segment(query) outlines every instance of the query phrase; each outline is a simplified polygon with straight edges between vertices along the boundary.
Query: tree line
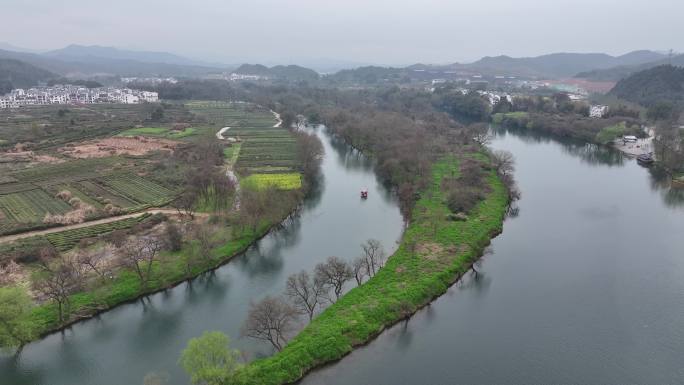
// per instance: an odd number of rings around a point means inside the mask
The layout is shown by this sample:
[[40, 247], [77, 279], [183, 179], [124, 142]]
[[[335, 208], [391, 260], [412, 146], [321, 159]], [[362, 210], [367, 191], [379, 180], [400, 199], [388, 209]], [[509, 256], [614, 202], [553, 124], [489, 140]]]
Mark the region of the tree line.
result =
[[[301, 325], [300, 321], [311, 322], [315, 315], [325, 307], [334, 303], [339, 299], [349, 283], [354, 282], [358, 286], [379, 272], [384, 265], [387, 256], [380, 241], [373, 239], [369, 239], [361, 245], [362, 253], [350, 263], [338, 257], [332, 256], [315, 266], [312, 272], [304, 270], [289, 276], [286, 281], [284, 292], [279, 296], [267, 296], [259, 301], [250, 304], [248, 314], [241, 329], [241, 336], [268, 342], [276, 351], [284, 349], [290, 335]], [[240, 352], [229, 348], [229, 339], [223, 332], [206, 332], [201, 336], [190, 340], [179, 361], [181, 365], [190, 376], [193, 384], [229, 384], [234, 382], [235, 373], [240, 367]]]

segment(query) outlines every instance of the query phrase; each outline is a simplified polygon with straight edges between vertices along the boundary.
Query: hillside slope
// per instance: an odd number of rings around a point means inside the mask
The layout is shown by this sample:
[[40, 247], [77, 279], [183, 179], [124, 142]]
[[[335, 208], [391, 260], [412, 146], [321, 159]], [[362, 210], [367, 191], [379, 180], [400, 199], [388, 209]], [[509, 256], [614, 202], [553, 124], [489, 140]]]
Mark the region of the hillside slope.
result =
[[18, 60], [57, 74], [74, 77], [86, 77], [96, 74], [100, 75], [104, 74], [126, 76], [198, 76], [215, 72], [220, 72], [224, 69], [197, 65], [190, 65], [169, 63], [147, 62], [121, 58], [91, 56], [82, 56], [56, 57], [55, 55], [37, 54], [4, 50], [0, 50], [0, 58]]
[[513, 58], [508, 56], [486, 57], [465, 66], [472, 69], [478, 69], [484, 72], [500, 72], [506, 74], [513, 73], [520, 76], [551, 77], [564, 77], [573, 76], [580, 72], [613, 67], [640, 64], [662, 59], [664, 55], [651, 51], [635, 51], [619, 56], [613, 56], [601, 53], [556, 53], [534, 57]]
[[319, 75], [316, 71], [303, 67], [295, 65], [278, 65], [270, 68], [259, 64], [243, 64], [235, 70], [233, 72], [238, 74], [263, 76], [275, 79], [279, 79], [293, 81], [311, 81], [318, 80]]
[[36, 85], [40, 82], [43, 82], [58, 77], [58, 75], [46, 70], [18, 60], [12, 59], [0, 59], [0, 93], [4, 93], [8, 91], [8, 84], [16, 88], [24, 88]]
[[628, 65], [624, 65], [603, 69], [597, 69], [578, 73], [575, 77], [596, 81], [617, 81], [637, 72], [651, 68], [664, 65], [684, 66], [684, 54], [666, 58], [663, 57], [657, 60], [639, 64]]
[[660, 101], [668, 101], [678, 103], [684, 102], [684, 68], [668, 65], [662, 65], [635, 73], [628, 77], [619, 81], [616, 85], [610, 92], [611, 95], [646, 106], [650, 106]]

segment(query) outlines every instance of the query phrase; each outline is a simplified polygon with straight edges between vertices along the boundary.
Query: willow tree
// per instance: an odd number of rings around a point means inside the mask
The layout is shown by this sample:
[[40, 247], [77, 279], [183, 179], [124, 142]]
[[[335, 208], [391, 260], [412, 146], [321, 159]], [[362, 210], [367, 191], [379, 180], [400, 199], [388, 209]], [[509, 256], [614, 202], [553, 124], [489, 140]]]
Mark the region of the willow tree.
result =
[[0, 287], [0, 348], [7, 350], [18, 349], [33, 339], [35, 335], [35, 330], [34, 325], [30, 318], [30, 313], [33, 306], [33, 302], [24, 288], [16, 287]]
[[229, 337], [220, 331], [207, 331], [197, 338], [193, 338], [188, 342], [188, 346], [183, 351], [179, 363], [190, 376], [192, 384], [199, 385], [229, 385], [235, 383], [234, 375], [236, 371], [241, 365], [238, 361], [240, 354], [237, 350], [231, 350], [229, 346]]

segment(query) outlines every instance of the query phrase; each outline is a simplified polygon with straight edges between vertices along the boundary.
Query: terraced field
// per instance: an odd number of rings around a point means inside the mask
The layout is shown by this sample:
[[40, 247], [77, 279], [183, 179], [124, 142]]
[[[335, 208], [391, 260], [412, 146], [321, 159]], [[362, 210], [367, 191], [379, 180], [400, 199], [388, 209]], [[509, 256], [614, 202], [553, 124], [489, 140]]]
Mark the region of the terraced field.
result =
[[42, 221], [46, 214], [63, 214], [73, 209], [66, 202], [48, 195], [44, 190], [40, 189], [31, 190], [8, 194], [0, 195], [0, 205], [8, 221], [12, 221], [20, 223], [33, 223]]
[[150, 178], [137, 175], [136, 171], [145, 165], [146, 159], [138, 159], [118, 157], [82, 159], [56, 164], [47, 164], [24, 169], [12, 173], [8, 183], [0, 183], [0, 235], [30, 230], [47, 226], [44, 222], [46, 214], [59, 215], [64, 214], [77, 208], [56, 196], [59, 192], [68, 191], [71, 197], [75, 197], [94, 208], [97, 212], [87, 218], [96, 218], [112, 214], [104, 208], [114, 206], [125, 212], [135, 212], [146, 208], [166, 205], [175, 197], [176, 191], [171, 187], [161, 185]]
[[67, 251], [75, 247], [81, 239], [90, 238], [100, 235], [109, 233], [113, 231], [130, 228], [151, 216], [151, 214], [146, 214], [133, 218], [128, 218], [118, 221], [103, 224], [99, 224], [91, 226], [54, 233], [46, 235], [47, 240], [59, 251]]
[[[188, 108], [194, 113], [201, 116], [218, 129], [227, 126], [231, 128], [223, 136], [236, 138], [241, 142], [235, 168], [239, 175], [244, 176], [255, 174], [285, 174], [297, 173], [299, 165], [296, 155], [296, 142], [290, 131], [282, 127], [273, 127], [278, 123], [272, 112], [262, 107], [246, 103], [210, 102], [192, 102], [187, 104]], [[234, 156], [233, 151], [229, 153]]]

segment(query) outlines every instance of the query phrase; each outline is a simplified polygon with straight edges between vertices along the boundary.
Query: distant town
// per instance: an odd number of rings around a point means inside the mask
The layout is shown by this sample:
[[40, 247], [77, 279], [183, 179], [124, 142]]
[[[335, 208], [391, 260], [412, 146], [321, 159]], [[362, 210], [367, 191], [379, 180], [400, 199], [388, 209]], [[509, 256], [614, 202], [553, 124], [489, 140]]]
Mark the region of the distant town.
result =
[[24, 106], [61, 104], [90, 104], [105, 103], [136, 104], [148, 102], [158, 102], [158, 93], [149, 91], [135, 90], [127, 88], [115, 88], [111, 87], [89, 88], [81, 86], [65, 85], [60, 85], [51, 87], [36, 87], [28, 89], [15, 89], [3, 96], [0, 96], [0, 108], [16, 108]]

